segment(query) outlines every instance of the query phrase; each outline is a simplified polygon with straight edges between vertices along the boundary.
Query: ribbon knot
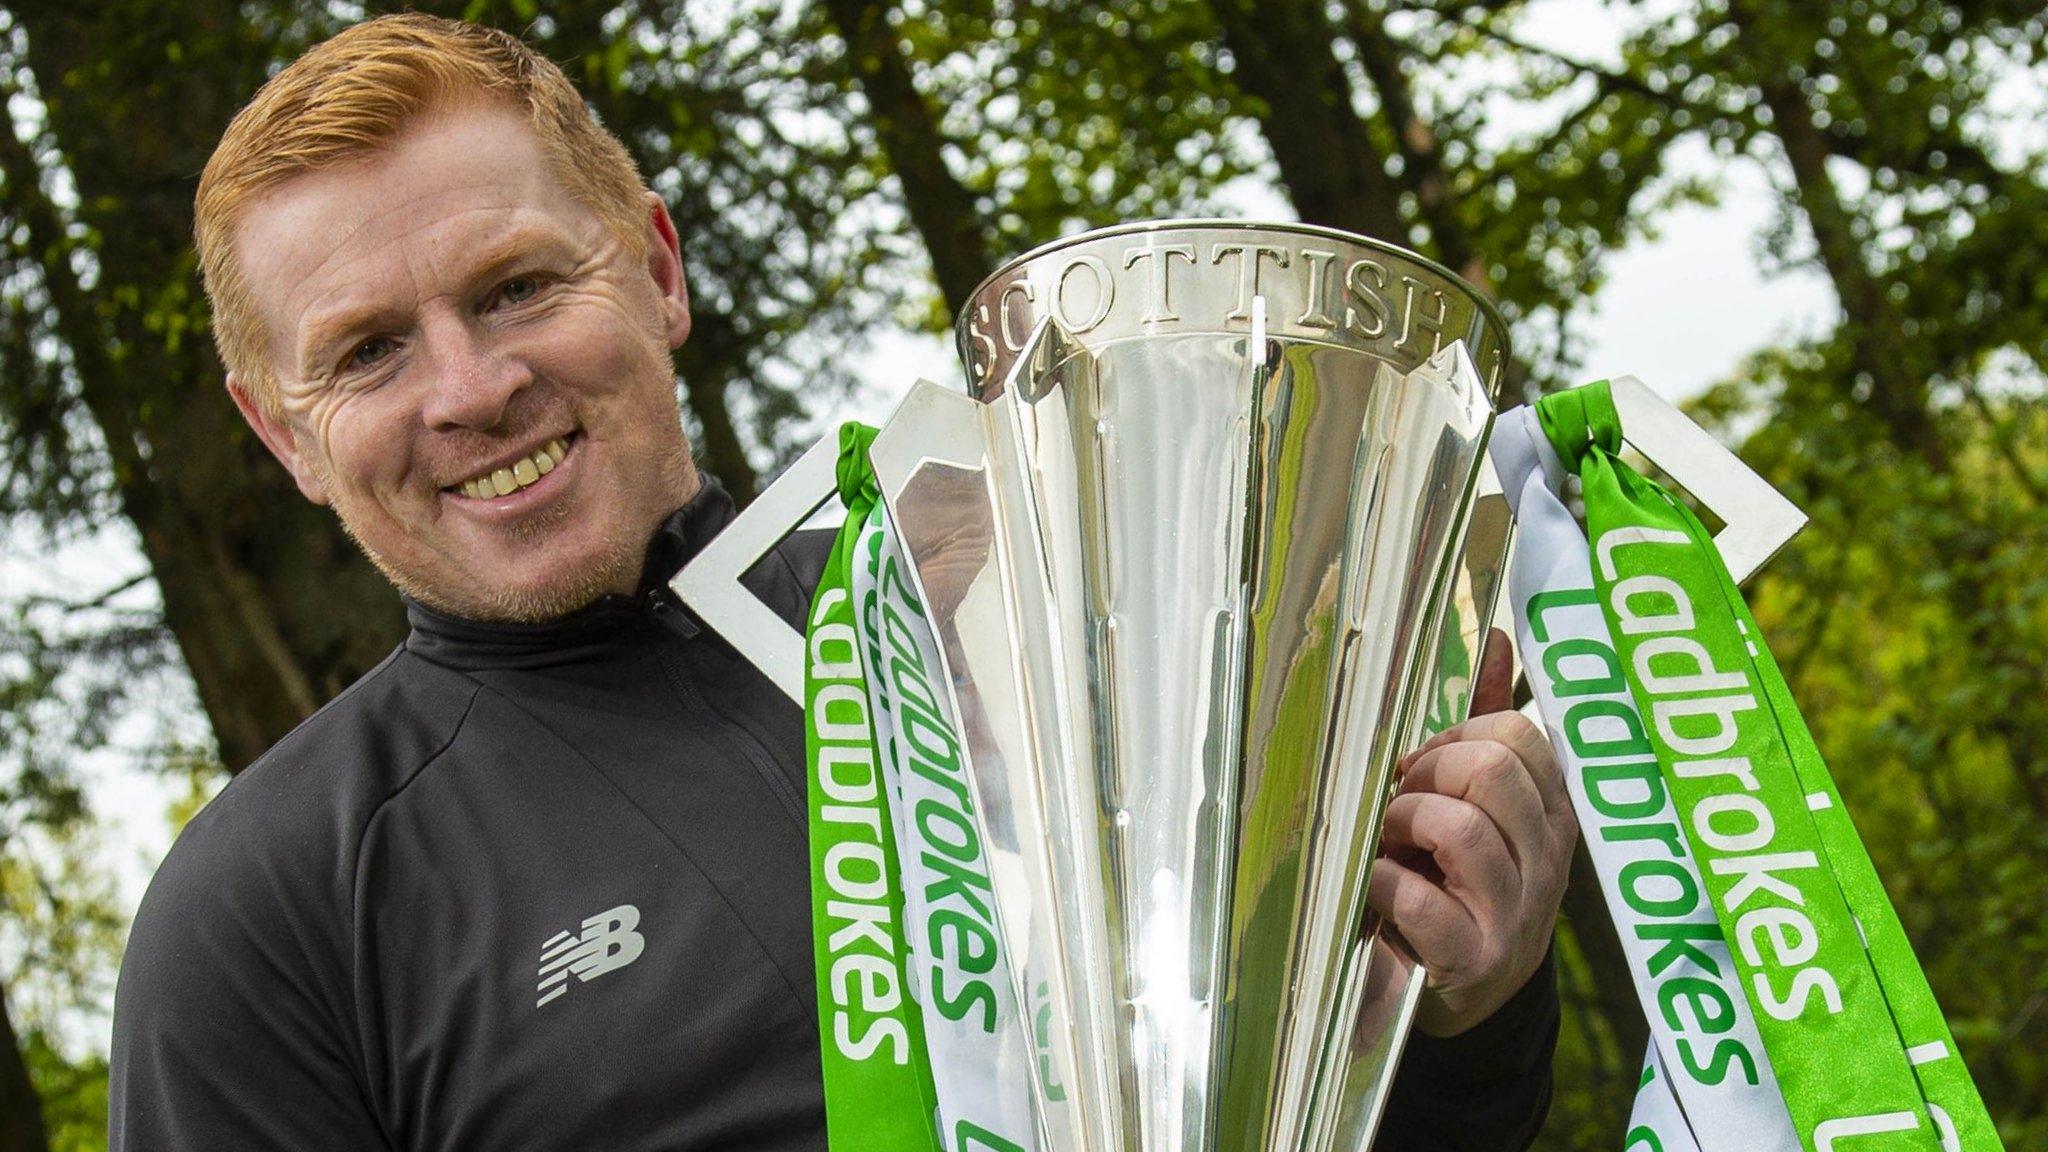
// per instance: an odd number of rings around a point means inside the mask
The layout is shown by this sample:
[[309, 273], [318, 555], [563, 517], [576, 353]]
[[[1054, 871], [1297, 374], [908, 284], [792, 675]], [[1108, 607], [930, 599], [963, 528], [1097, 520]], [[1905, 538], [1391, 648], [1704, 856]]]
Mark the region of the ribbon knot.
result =
[[868, 456], [868, 449], [879, 432], [877, 428], [849, 420], [840, 426], [839, 451], [836, 467], [836, 482], [839, 496], [844, 506], [850, 509], [859, 504], [863, 510], [872, 507], [879, 498], [879, 487]]
[[1608, 381], [1600, 380], [1581, 387], [1544, 397], [1535, 404], [1536, 414], [1549, 442], [1568, 472], [1580, 473], [1583, 459], [1589, 449], [1598, 446], [1608, 457], [1619, 455], [1622, 439], [1621, 421], [1612, 399]]

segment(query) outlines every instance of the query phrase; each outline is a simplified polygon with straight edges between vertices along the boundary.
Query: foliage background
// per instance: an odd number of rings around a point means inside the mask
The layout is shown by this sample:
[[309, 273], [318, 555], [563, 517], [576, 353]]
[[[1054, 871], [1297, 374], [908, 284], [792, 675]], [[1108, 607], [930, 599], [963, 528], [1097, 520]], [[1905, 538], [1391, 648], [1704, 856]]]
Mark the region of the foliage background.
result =
[[[1089, 225], [1210, 210], [1249, 181], [1308, 219], [1391, 238], [1431, 253], [1494, 293], [1517, 328], [1515, 387], [1533, 393], [1575, 380], [1587, 309], [1618, 253], [1759, 173], [1776, 206], [1755, 247], [1772, 275], [1819, 277], [1835, 300], [1826, 323], [1763, 348], [1694, 401], [1695, 411], [1814, 517], [1752, 593], [2010, 1148], [2048, 1148], [2048, 714], [2041, 702], [2048, 624], [2048, 330], [2047, 21], [2037, 0], [1591, 0], [1610, 52], [1561, 51], [1543, 0], [721, 0], [454, 0], [416, 5], [517, 30], [567, 68], [674, 209], [692, 278], [695, 333], [676, 364], [699, 455], [744, 498], [856, 384], [845, 350], [896, 331], [937, 329], [999, 256]], [[0, 362], [0, 540], [33, 557], [113, 532], [136, 550], [124, 568], [53, 581], [0, 561], [0, 1151], [104, 1148], [106, 1016], [126, 918], [107, 824], [80, 783], [94, 758], [176, 783], [175, 825], [237, 768], [380, 656], [399, 634], [396, 601], [325, 516], [301, 502], [226, 405], [187, 239], [195, 178], [228, 116], [282, 60], [384, 4], [111, 0], [93, 5], [0, 1]], [[1615, 1149], [1645, 1031], [1593, 887], [1575, 882], [1559, 937], [1566, 1015], [1545, 1149]]]

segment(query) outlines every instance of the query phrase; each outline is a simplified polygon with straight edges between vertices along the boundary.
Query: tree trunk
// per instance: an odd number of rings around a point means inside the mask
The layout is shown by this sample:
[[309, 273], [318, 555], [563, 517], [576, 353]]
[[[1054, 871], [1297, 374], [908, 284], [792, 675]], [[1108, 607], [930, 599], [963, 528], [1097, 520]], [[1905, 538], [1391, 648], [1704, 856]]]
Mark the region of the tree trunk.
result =
[[1405, 246], [1412, 244], [1400, 213], [1399, 188], [1387, 173], [1384, 155], [1371, 138], [1368, 124], [1355, 110], [1353, 85], [1334, 49], [1335, 32], [1319, 4], [1251, 0], [1212, 0], [1212, 6], [1235, 65], [1236, 84], [1260, 103], [1259, 121], [1294, 206], [1303, 221], [1360, 233]]
[[1902, 319], [1881, 282], [1864, 263], [1851, 218], [1826, 167], [1829, 148], [1798, 85], [1774, 79], [1763, 86], [1763, 94], [1794, 176], [1799, 200], [1853, 333], [1853, 367], [1872, 384], [1869, 403], [1900, 447], [1922, 458], [1938, 471], [1947, 470], [1948, 454], [1928, 413], [1927, 381], [1916, 375], [1902, 345]]
[[[1866, 403], [1885, 426], [1893, 442], [1940, 473], [1949, 469], [1948, 453], [1928, 410], [1928, 385], [1904, 347], [1902, 319], [1881, 280], [1866, 266], [1851, 211], [1845, 206], [1827, 166], [1832, 143], [1816, 125], [1804, 91], [1784, 71], [1786, 60], [1754, 57], [1748, 62], [1757, 73], [1765, 106], [1770, 110], [1774, 129], [1793, 175], [1797, 198], [1814, 237], [1821, 261], [1833, 284], [1852, 335], [1852, 365], [1857, 375], [1869, 381], [1870, 394]], [[1731, 5], [1730, 13], [1746, 39], [1766, 53], [1770, 42], [1758, 36], [1759, 21], [1741, 5]]]
[[699, 463], [718, 479], [742, 508], [758, 494], [759, 477], [749, 460], [731, 416], [728, 398], [734, 367], [744, 362], [744, 353], [737, 347], [739, 336], [730, 317], [693, 303], [693, 334], [676, 355], [689, 409], [698, 417], [701, 433]]
[[[1366, 73], [1380, 99], [1382, 117], [1395, 140], [1404, 163], [1398, 182], [1414, 197], [1418, 213], [1429, 231], [1435, 257], [1489, 300], [1497, 297], [1487, 254], [1481, 250], [1460, 213], [1456, 191], [1433, 128], [1414, 103], [1412, 91], [1401, 65], [1403, 47], [1386, 32], [1382, 18], [1368, 0], [1352, 0], [1346, 5], [1347, 29]], [[1500, 403], [1508, 404], [1525, 397], [1530, 371], [1524, 358], [1509, 358], [1499, 392]]]
[[[1928, 362], [1906, 343], [1902, 319], [1882, 280], [1866, 265], [1851, 210], [1844, 202], [1826, 166], [1832, 142], [1817, 126], [1804, 92], [1786, 76], [1782, 57], [1750, 59], [1794, 179], [1797, 199], [1814, 235], [1820, 259], [1837, 292], [1851, 344], [1854, 375], [1870, 385], [1867, 399], [1848, 390], [1847, 401], [1871, 409], [1898, 450], [1921, 461], [1937, 477], [1952, 472], [1952, 456], [1934, 419], [1927, 380]], [[1952, 512], [1940, 548], [1950, 572], [1948, 604], [1979, 662], [2015, 684], [2038, 682], [2038, 655], [2000, 619], [2001, 607], [1987, 601], [1999, 528], [1979, 525], [1961, 487], [1951, 487], [1941, 498]], [[2048, 778], [2038, 768], [2048, 744], [2048, 727], [2030, 707], [1992, 707], [1977, 722], [1977, 733], [1993, 736], [2004, 746], [2023, 800], [2036, 815], [2048, 815]], [[1731, 14], [1748, 43], [1766, 44], [1755, 35], [1764, 22], [1746, 5], [1732, 5]], [[1961, 756], [1961, 730], [1944, 741], [1944, 753]]]
[[993, 270], [989, 241], [973, 194], [953, 175], [943, 155], [944, 140], [929, 108], [915, 87], [909, 66], [888, 21], [889, 0], [826, 0], [825, 9], [846, 42], [847, 59], [869, 106], [867, 119], [902, 185], [906, 209], [928, 252], [936, 279], [951, 314], [959, 315], [975, 287]]
[[32, 1081], [5, 1003], [4, 993], [0, 993], [0, 1152], [49, 1152], [49, 1143], [43, 1115], [41, 1099]]
[[1418, 213], [1430, 232], [1436, 257], [1484, 295], [1492, 296], [1493, 287], [1487, 264], [1459, 214], [1456, 196], [1433, 129], [1415, 106], [1408, 80], [1401, 67], [1402, 47], [1387, 34], [1381, 15], [1364, 0], [1352, 0], [1347, 6], [1349, 31], [1365, 71], [1380, 98], [1382, 114], [1394, 136], [1403, 161], [1401, 181], [1415, 197]]
[[0, 134], [11, 190], [42, 261], [75, 360], [86, 408], [106, 439], [121, 508], [134, 525], [162, 594], [165, 619], [193, 674], [225, 764], [237, 771], [372, 664], [402, 635], [402, 614], [393, 591], [346, 539], [331, 515], [307, 503], [243, 424], [227, 395], [203, 322], [189, 240], [196, 177], [235, 107], [261, 83], [266, 56], [231, 5], [134, 5], [97, 7], [32, 2], [9, 5], [27, 35], [29, 63], [80, 196], [79, 219], [100, 234], [97, 281], [88, 294], [71, 272], [59, 219], [36, 191], [32, 158], [11, 133]]

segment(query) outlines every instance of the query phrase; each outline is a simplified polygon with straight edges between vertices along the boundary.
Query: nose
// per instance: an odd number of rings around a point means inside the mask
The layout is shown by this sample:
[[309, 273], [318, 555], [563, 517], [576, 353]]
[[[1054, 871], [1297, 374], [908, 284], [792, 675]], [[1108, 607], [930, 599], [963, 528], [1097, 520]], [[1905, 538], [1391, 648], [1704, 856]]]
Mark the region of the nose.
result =
[[523, 360], [493, 345], [489, 333], [456, 316], [442, 316], [423, 321], [419, 336], [430, 388], [422, 413], [423, 422], [434, 431], [464, 429], [487, 431], [498, 426], [513, 398], [533, 381], [533, 374]]

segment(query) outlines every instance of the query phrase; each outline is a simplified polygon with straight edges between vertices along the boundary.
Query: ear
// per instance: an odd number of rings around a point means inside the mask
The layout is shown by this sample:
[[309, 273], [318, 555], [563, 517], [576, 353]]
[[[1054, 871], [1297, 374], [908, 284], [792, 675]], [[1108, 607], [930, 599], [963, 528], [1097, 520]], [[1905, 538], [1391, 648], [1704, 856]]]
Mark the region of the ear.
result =
[[660, 294], [663, 317], [666, 325], [668, 342], [671, 348], [680, 347], [688, 337], [691, 327], [689, 296], [681, 259], [678, 234], [659, 194], [649, 191], [646, 195], [649, 219], [648, 270]]
[[285, 419], [252, 395], [234, 372], [227, 375], [227, 387], [239, 411], [264, 445], [292, 476], [302, 494], [310, 501], [319, 505], [327, 505], [330, 500], [297, 443], [297, 435]]

